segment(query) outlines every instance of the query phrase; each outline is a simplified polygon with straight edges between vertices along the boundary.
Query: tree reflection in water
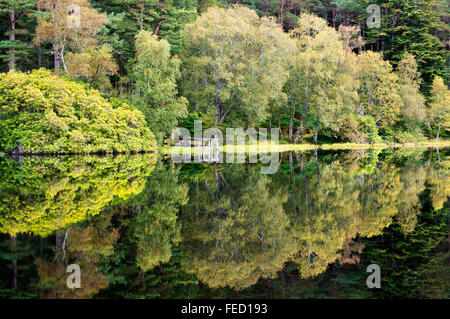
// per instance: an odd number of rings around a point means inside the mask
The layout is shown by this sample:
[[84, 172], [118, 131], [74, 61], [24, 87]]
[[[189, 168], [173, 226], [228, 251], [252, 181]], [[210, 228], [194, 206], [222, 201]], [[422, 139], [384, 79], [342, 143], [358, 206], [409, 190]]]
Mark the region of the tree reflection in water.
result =
[[[262, 279], [276, 281], [287, 274], [294, 275], [307, 287], [307, 283], [316, 281], [333, 268], [365, 262], [365, 256], [380, 257], [384, 252], [379, 243], [397, 229], [402, 235], [389, 244], [393, 247], [400, 241], [416, 238], [418, 232], [430, 237], [425, 250], [429, 255], [448, 229], [442, 222], [448, 216], [449, 170], [448, 150], [409, 153], [397, 151], [314, 152], [282, 154], [282, 162], [279, 172], [273, 176], [261, 175], [257, 165], [191, 163], [179, 165], [156, 159], [154, 155], [142, 155], [107, 157], [27, 158], [20, 161], [5, 160], [1, 163], [0, 230], [3, 234], [1, 245], [2, 266], [11, 268], [0, 280], [5, 295], [53, 298], [102, 297], [186, 297], [231, 296], [241, 291], [256, 291]], [[82, 289], [69, 290], [66, 286], [66, 266], [71, 263], [78, 263], [82, 270]], [[424, 222], [434, 222], [432, 231], [424, 232]], [[348, 274], [340, 276], [340, 283], [350, 280]], [[411, 254], [418, 247], [411, 244]], [[19, 266], [26, 270], [17, 272]]]

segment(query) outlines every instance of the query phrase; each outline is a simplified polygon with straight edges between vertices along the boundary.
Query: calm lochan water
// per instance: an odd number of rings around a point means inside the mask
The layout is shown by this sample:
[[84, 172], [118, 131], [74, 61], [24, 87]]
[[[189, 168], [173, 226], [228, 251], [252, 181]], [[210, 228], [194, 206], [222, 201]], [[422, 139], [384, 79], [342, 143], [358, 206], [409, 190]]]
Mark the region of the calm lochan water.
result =
[[[261, 175], [260, 164], [224, 164], [202, 163], [177, 164], [153, 154], [109, 157], [89, 156], [4, 158], [0, 163], [0, 296], [4, 298], [197, 298], [378, 298], [449, 298], [449, 241], [450, 149], [425, 149], [420, 151], [384, 150], [282, 153], [280, 170], [274, 175]], [[67, 289], [67, 267], [70, 263], [79, 265], [81, 272], [81, 289]], [[366, 267], [378, 263], [382, 272], [380, 289], [368, 289]]]

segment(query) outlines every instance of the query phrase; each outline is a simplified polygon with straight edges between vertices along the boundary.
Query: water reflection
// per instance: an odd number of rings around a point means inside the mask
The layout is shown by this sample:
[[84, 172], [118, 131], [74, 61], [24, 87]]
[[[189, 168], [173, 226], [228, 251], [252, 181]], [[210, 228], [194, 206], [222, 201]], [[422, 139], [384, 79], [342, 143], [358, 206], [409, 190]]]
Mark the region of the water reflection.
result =
[[[1, 268], [0, 287], [6, 297], [17, 296], [51, 298], [130, 297], [208, 297], [220, 292], [249, 289], [265, 278], [275, 280], [289, 267], [289, 273], [297, 274], [299, 280], [314, 280], [333, 265], [358, 265], [364, 257], [374, 255], [369, 238], [388, 238], [386, 230], [397, 226], [403, 237], [417, 233], [418, 224], [426, 212], [441, 212], [439, 216], [448, 216], [448, 199], [450, 195], [448, 150], [411, 152], [367, 151], [287, 153], [282, 155], [282, 163], [277, 174], [270, 176], [260, 174], [257, 164], [218, 164], [202, 163], [176, 164], [148, 155], [105, 157], [36, 157], [17, 160], [7, 159], [0, 162], [0, 233]], [[82, 289], [68, 289], [66, 267], [73, 263], [79, 264], [82, 271]], [[433, 247], [437, 246], [446, 229], [441, 222], [435, 228]]]
[[0, 169], [0, 232], [9, 234], [13, 236], [18, 233], [31, 233], [37, 235], [45, 236], [68, 225], [77, 223], [89, 217], [97, 214], [116, 197], [126, 199], [143, 191], [146, 179], [150, 174], [156, 161], [155, 155], [150, 154], [140, 156], [92, 157], [33, 157], [23, 158], [18, 161], [11, 159], [6, 159], [1, 162]]

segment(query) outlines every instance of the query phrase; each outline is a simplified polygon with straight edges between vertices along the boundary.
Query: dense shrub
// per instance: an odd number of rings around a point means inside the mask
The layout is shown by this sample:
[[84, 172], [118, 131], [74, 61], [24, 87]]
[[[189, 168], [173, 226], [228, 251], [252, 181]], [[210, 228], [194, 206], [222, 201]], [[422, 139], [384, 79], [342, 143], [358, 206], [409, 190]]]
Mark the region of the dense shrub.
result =
[[43, 68], [30, 73], [12, 72], [0, 75], [0, 150], [7, 153], [105, 153], [150, 151], [155, 149], [156, 145], [154, 135], [146, 126], [146, 122], [141, 112], [124, 103], [114, 103], [114, 107], [95, 90], [85, 88], [82, 84], [76, 83], [55, 75]]
[[359, 116], [357, 117], [359, 124], [359, 126], [361, 133], [365, 138], [365, 143], [378, 143], [382, 142], [382, 140], [378, 133], [378, 128], [373, 117], [369, 116], [363, 117], [365, 116]]

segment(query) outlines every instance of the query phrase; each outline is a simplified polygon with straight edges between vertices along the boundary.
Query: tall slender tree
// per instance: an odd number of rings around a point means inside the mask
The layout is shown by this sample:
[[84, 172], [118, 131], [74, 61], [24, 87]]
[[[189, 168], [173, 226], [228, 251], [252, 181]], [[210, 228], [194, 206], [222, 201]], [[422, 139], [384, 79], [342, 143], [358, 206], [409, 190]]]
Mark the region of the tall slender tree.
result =
[[28, 30], [17, 28], [17, 23], [21, 16], [34, 14], [35, 0], [4, 0], [0, 2], [0, 14], [7, 14], [8, 16], [9, 28], [7, 32], [9, 39], [7, 40], [0, 41], [0, 49], [6, 49], [7, 53], [0, 56], [3, 60], [8, 62], [9, 66], [9, 70], [15, 70], [17, 60], [28, 55], [27, 44], [16, 37], [16, 35], [27, 33]]

